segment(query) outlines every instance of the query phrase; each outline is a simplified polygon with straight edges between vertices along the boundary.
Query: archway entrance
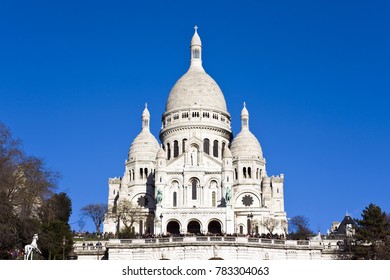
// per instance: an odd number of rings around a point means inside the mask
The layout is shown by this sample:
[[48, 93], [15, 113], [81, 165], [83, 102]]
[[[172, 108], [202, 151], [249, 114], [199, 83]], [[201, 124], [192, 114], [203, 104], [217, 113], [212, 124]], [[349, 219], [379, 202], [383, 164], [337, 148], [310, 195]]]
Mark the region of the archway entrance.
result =
[[200, 230], [200, 226], [199, 222], [195, 221], [192, 221], [188, 223], [187, 230], [190, 234], [191, 233], [197, 234], [201, 232]]
[[167, 225], [167, 232], [174, 235], [179, 235], [180, 233], [180, 226], [178, 222], [176, 221], [170, 221]]
[[212, 234], [222, 234], [221, 230], [221, 226], [220, 222], [219, 222], [215, 220], [213, 221], [211, 221], [208, 225], [208, 232]]

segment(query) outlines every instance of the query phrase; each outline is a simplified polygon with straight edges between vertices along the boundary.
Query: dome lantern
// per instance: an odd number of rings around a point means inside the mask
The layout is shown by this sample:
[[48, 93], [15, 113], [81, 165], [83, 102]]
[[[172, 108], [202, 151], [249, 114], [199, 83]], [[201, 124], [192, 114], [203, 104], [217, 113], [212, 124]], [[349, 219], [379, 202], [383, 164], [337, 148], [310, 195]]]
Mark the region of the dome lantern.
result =
[[244, 106], [241, 112], [241, 125], [242, 129], [244, 128], [249, 129], [249, 113], [247, 109], [246, 108], [246, 103], [244, 102], [243, 106]]
[[142, 114], [142, 129], [148, 129], [149, 131], [150, 125], [150, 114], [148, 109], [147, 108], [147, 103], [145, 103], [145, 108]]
[[195, 32], [192, 38], [190, 47], [191, 53], [191, 63], [190, 68], [198, 68], [202, 70], [203, 70], [202, 65], [202, 47], [201, 40], [197, 32], [198, 27], [195, 24], [194, 30], [195, 28]]

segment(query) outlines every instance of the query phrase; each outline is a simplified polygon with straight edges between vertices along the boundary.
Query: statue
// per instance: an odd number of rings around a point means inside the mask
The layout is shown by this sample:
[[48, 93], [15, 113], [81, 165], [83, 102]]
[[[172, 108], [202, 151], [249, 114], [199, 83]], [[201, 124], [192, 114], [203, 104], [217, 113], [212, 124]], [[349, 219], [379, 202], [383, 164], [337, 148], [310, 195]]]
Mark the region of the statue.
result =
[[231, 187], [227, 187], [226, 190], [226, 197], [225, 197], [227, 205], [228, 204], [230, 204], [231, 196], [232, 196], [231, 191]]
[[194, 147], [190, 153], [191, 163], [192, 167], [193, 166], [197, 165], [197, 149], [195, 148]]
[[160, 204], [162, 202], [163, 194], [161, 190], [159, 188], [157, 191], [156, 200], [157, 204]]
[[30, 245], [26, 245], [24, 248], [25, 255], [24, 256], [24, 260], [28, 260], [28, 259], [32, 260], [33, 258], [33, 254], [34, 250], [41, 254], [43, 253], [39, 250], [39, 249], [37, 245], [38, 235], [39, 234], [34, 234], [32, 242]]

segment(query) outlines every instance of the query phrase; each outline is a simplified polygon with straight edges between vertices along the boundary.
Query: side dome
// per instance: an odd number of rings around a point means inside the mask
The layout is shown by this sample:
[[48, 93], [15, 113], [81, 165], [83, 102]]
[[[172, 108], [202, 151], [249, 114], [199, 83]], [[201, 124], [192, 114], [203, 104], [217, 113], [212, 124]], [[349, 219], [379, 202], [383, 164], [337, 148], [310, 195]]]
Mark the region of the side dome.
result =
[[162, 147], [160, 147], [156, 157], [156, 159], [166, 159], [166, 153]]
[[147, 160], [154, 160], [156, 159], [156, 155], [160, 148], [157, 139], [151, 134], [149, 130], [145, 130], [143, 129], [139, 135], [135, 138], [130, 147], [128, 159], [130, 161], [142, 159]]
[[132, 143], [130, 147], [128, 158], [129, 161], [140, 160], [138, 159], [149, 160], [156, 160], [156, 155], [160, 148], [157, 140], [151, 133], [149, 128], [150, 122], [150, 114], [147, 108], [147, 104], [145, 104], [145, 108], [142, 114], [142, 130], [137, 136]]
[[246, 105], [244, 102], [244, 106], [241, 112], [241, 130], [239, 134], [234, 138], [230, 148], [232, 153], [233, 157], [244, 158], [253, 158], [253, 157], [261, 159], [263, 156], [262, 149], [259, 142], [255, 136], [251, 132], [249, 129], [249, 113], [246, 107]]
[[248, 130], [250, 129], [243, 129], [245, 130], [241, 130], [239, 134], [234, 138], [232, 143], [231, 146], [231, 150], [233, 157], [244, 158], [254, 157], [259, 158], [263, 158], [263, 154], [262, 149], [259, 142], [255, 136]]

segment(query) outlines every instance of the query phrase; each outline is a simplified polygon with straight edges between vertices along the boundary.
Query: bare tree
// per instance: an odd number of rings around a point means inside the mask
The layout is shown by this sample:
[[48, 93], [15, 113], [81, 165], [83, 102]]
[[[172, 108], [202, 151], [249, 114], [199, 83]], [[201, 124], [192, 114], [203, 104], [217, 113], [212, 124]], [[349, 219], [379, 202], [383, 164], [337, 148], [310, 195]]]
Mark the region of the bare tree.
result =
[[294, 239], [307, 239], [310, 235], [314, 234], [312, 230], [309, 227], [310, 223], [308, 218], [307, 218], [303, 216], [299, 215], [291, 218], [289, 222], [291, 230], [290, 236]]
[[287, 236], [288, 232], [288, 224], [287, 220], [282, 220], [281, 223], [281, 227], [284, 233], [285, 237]]
[[118, 201], [118, 205], [111, 207], [108, 211], [108, 217], [116, 219], [118, 225], [117, 229], [117, 233], [121, 233], [119, 226], [121, 222], [124, 227], [125, 228], [121, 231], [124, 232], [125, 237], [129, 237], [133, 235], [134, 234], [132, 228], [135, 222], [137, 222], [140, 216], [141, 210], [141, 208], [139, 207], [134, 206], [131, 202], [126, 200]]
[[273, 218], [269, 218], [267, 219], [262, 222], [262, 226], [264, 226], [272, 236], [273, 232], [278, 225], [279, 225], [279, 221]]
[[97, 204], [89, 204], [81, 208], [81, 214], [89, 218], [93, 221], [97, 233], [100, 233], [100, 228], [102, 223], [103, 223], [105, 216], [107, 212], [107, 205], [103, 203], [99, 203]]

